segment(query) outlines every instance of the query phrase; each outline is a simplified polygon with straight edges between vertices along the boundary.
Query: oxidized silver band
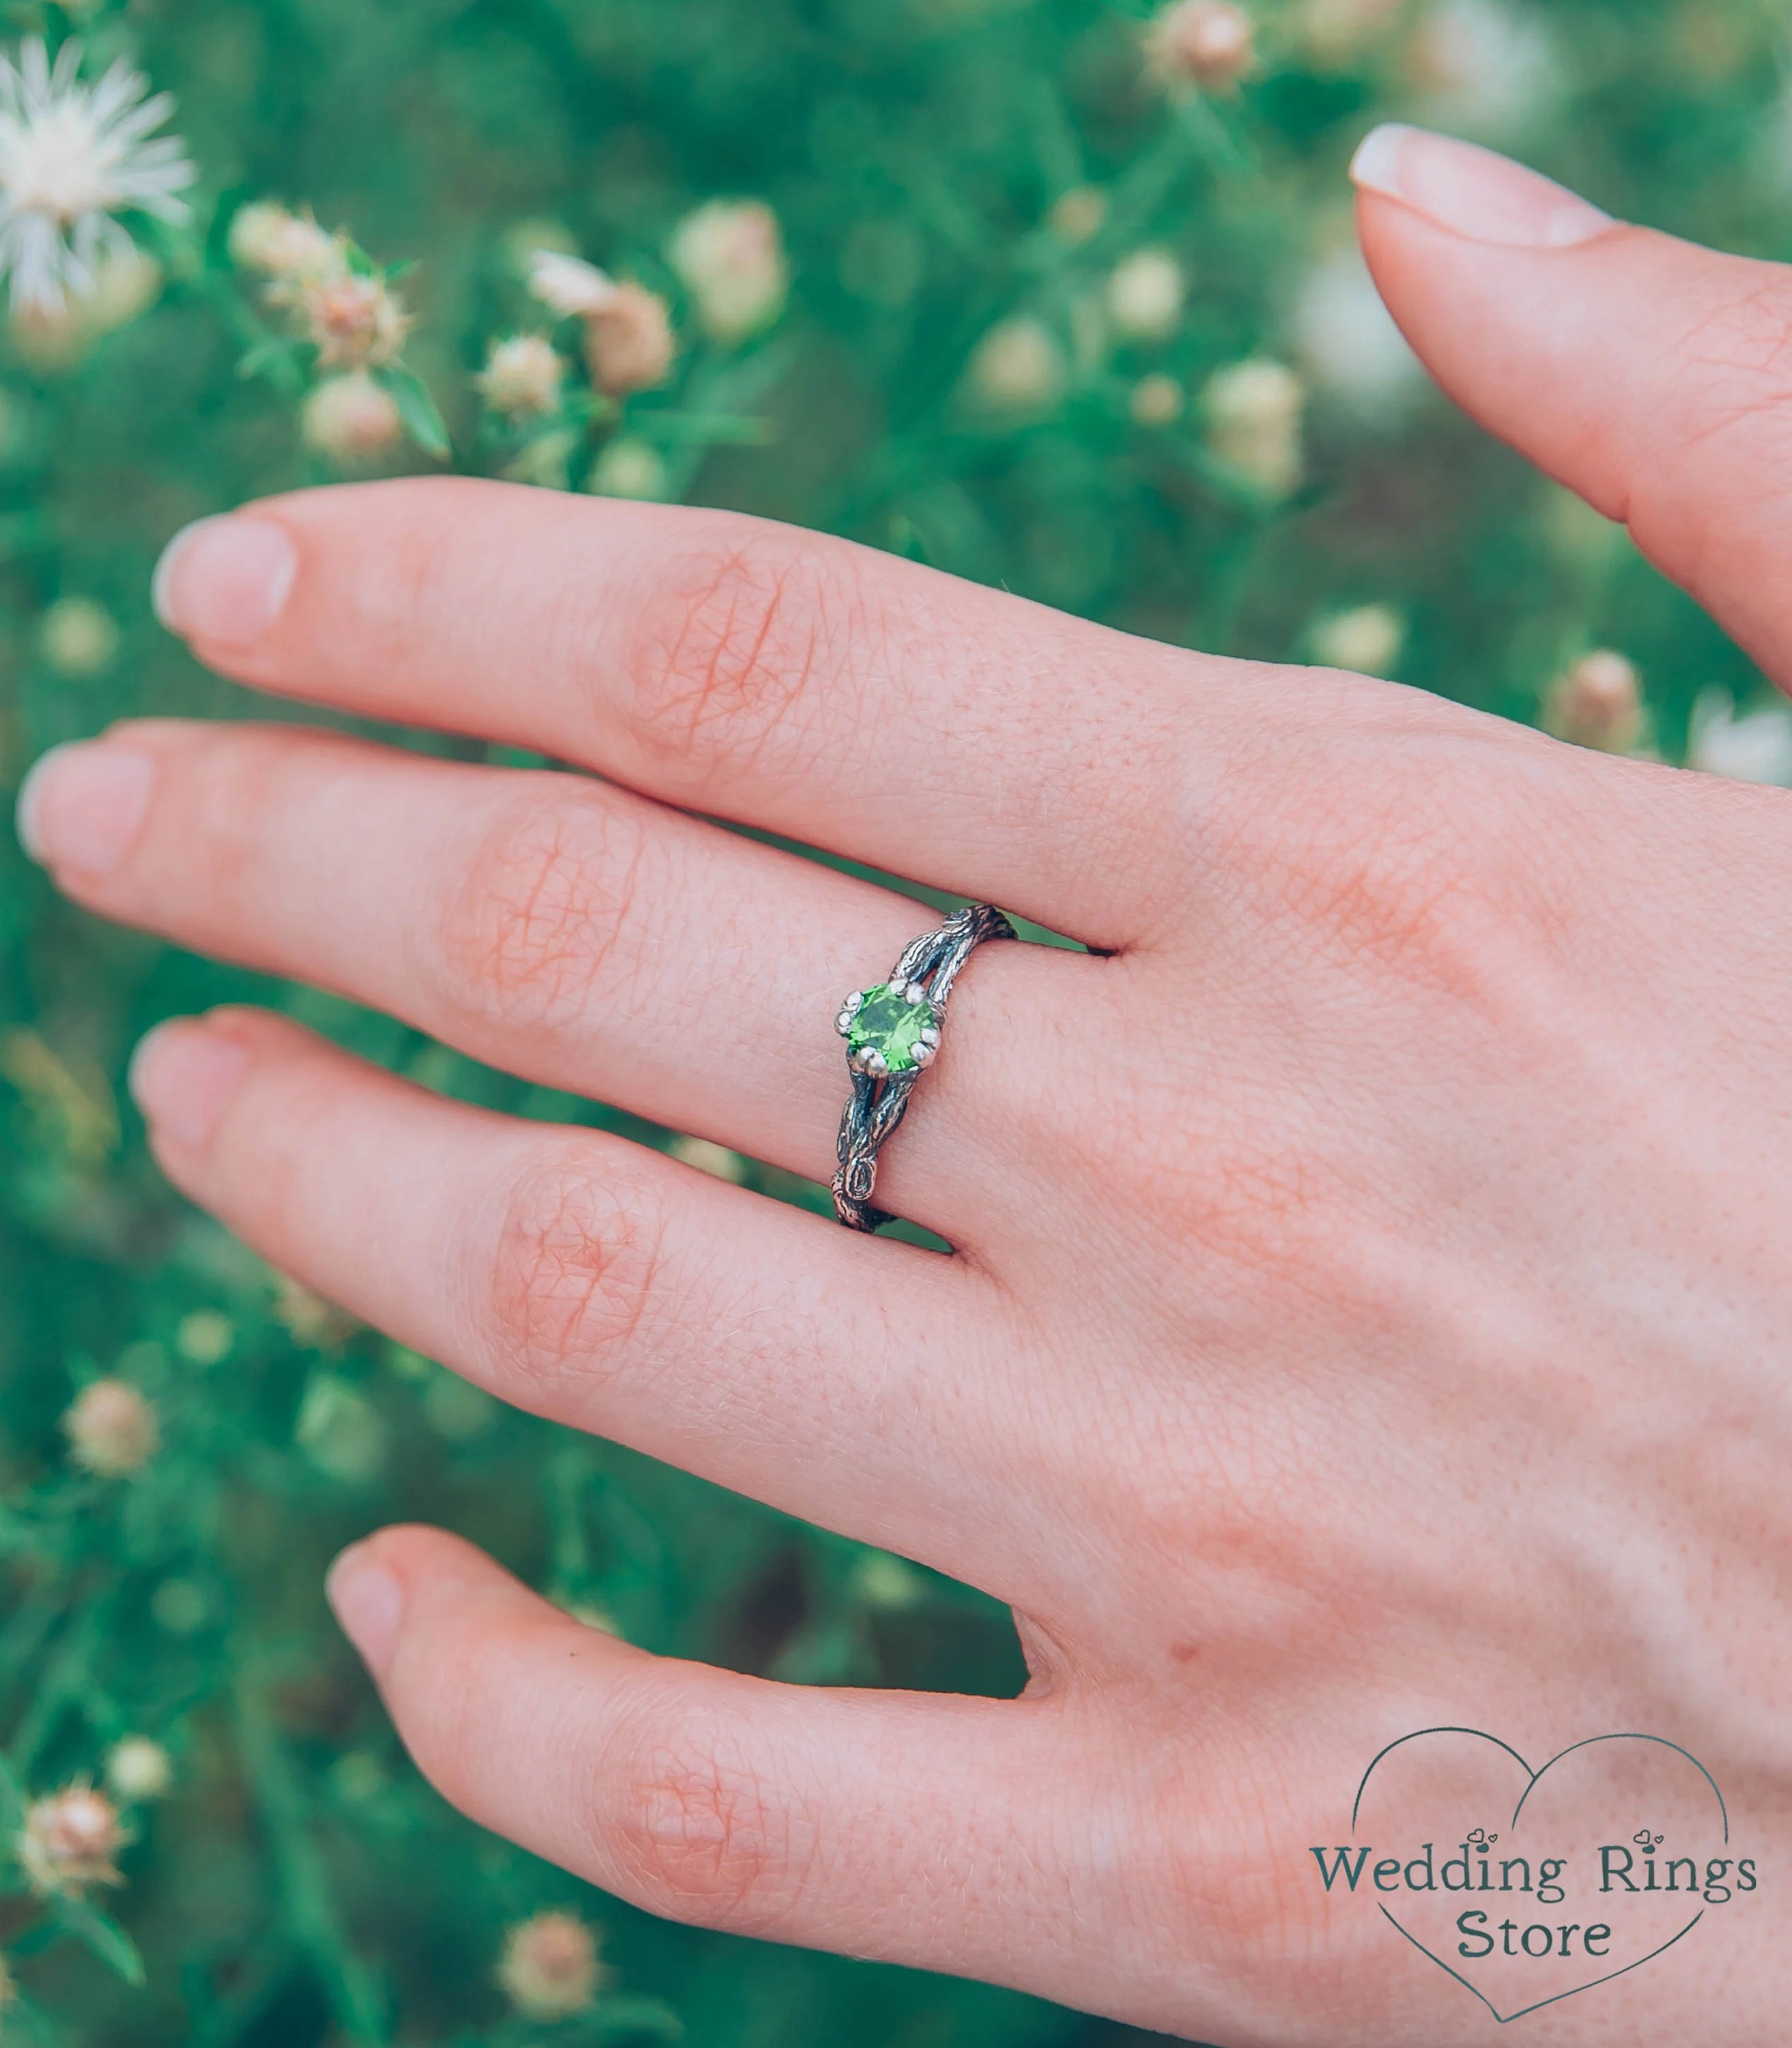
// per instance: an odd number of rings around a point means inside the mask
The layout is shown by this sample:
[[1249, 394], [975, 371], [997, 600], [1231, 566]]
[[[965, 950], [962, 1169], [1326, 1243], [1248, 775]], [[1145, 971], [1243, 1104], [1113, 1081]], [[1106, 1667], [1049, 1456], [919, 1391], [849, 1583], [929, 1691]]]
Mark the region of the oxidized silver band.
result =
[[892, 1218], [871, 1204], [879, 1150], [903, 1118], [915, 1081], [938, 1053], [948, 996], [956, 976], [976, 946], [987, 939], [1013, 939], [1018, 935], [1004, 913], [987, 904], [974, 904], [954, 914], [939, 929], [913, 940], [904, 950], [886, 983], [849, 995], [836, 1018], [836, 1030], [846, 1039], [853, 1090], [841, 1119], [837, 1149], [840, 1165], [832, 1184], [837, 1218], [849, 1228], [871, 1233]]

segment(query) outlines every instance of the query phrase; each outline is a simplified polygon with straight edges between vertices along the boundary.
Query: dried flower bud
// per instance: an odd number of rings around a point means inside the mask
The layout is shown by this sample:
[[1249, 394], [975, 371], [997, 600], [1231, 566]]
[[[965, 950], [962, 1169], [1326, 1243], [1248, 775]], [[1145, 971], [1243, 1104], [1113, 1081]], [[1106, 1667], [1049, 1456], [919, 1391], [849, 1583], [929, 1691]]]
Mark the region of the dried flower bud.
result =
[[1146, 34], [1149, 65], [1157, 78], [1172, 88], [1222, 94], [1232, 89], [1252, 68], [1255, 55], [1253, 25], [1249, 14], [1232, 0], [1174, 0], [1150, 22]]
[[653, 388], [665, 382], [677, 351], [669, 308], [663, 297], [638, 283], [623, 282], [615, 286], [608, 302], [585, 316], [586, 355], [594, 383], [602, 391], [614, 397]]
[[232, 260], [242, 267], [258, 270], [276, 280], [319, 279], [342, 273], [347, 270], [343, 242], [321, 228], [309, 214], [297, 215], [271, 202], [256, 202], [242, 207], [231, 219], [227, 246]]
[[106, 1768], [107, 1783], [122, 1801], [134, 1802], [159, 1798], [169, 1790], [173, 1778], [172, 1762], [164, 1746], [145, 1736], [130, 1736], [119, 1740], [108, 1754]]
[[70, 1441], [72, 1461], [83, 1468], [100, 1476], [123, 1476], [140, 1469], [156, 1452], [160, 1442], [159, 1423], [153, 1406], [132, 1384], [118, 1379], [100, 1379], [84, 1387], [63, 1417], [63, 1427]]
[[1049, 216], [1049, 226], [1062, 241], [1074, 246], [1090, 241], [1100, 230], [1107, 218], [1108, 205], [1107, 196], [1099, 188], [1081, 185], [1063, 193], [1053, 206]]
[[83, 1782], [76, 1782], [57, 1793], [35, 1801], [29, 1806], [16, 1846], [17, 1857], [33, 1888], [43, 1895], [76, 1895], [89, 1884], [122, 1883], [114, 1860], [126, 1838], [115, 1807], [107, 1796]]
[[529, 258], [528, 283], [531, 294], [559, 316], [585, 318], [607, 305], [619, 288], [605, 272], [579, 258], [544, 247], [535, 250]]
[[1643, 734], [1643, 713], [1639, 674], [1632, 662], [1614, 650], [1601, 648], [1581, 657], [1552, 684], [1545, 697], [1542, 722], [1546, 731], [1573, 744], [1613, 753], [1627, 753], [1639, 743]]
[[1183, 413], [1187, 401], [1183, 389], [1173, 377], [1159, 372], [1141, 378], [1134, 386], [1128, 401], [1131, 416], [1138, 425], [1162, 426], [1173, 424]]
[[737, 343], [768, 326], [780, 313], [788, 290], [789, 272], [777, 215], [762, 201], [708, 202], [686, 217], [674, 232], [669, 251], [669, 261], [691, 295], [700, 323], [711, 337], [724, 343]]
[[534, 2019], [561, 2019], [591, 2009], [604, 1977], [593, 1931], [571, 1913], [546, 1910], [513, 1926], [507, 1933], [497, 1974], [501, 1987], [517, 2009]]
[[629, 436], [612, 440], [600, 452], [591, 471], [587, 487], [596, 495], [646, 501], [662, 499], [669, 485], [664, 461], [657, 450], [644, 441]]
[[1290, 494], [1300, 481], [1301, 468], [1301, 427], [1305, 395], [1301, 380], [1282, 363], [1254, 358], [1217, 372], [1205, 387], [1202, 398], [1208, 425], [1208, 443], [1214, 454], [1266, 495], [1279, 498]]
[[389, 363], [397, 356], [412, 323], [389, 286], [378, 277], [352, 274], [308, 283], [297, 300], [309, 336], [318, 346], [320, 367], [376, 365]]
[[1107, 308], [1114, 331], [1124, 339], [1162, 339], [1174, 329], [1181, 314], [1186, 288], [1181, 268], [1174, 258], [1164, 250], [1138, 250], [1123, 259], [1111, 273], [1107, 287]]
[[38, 643], [45, 661], [60, 673], [74, 678], [95, 676], [108, 668], [118, 654], [120, 630], [111, 615], [96, 603], [82, 597], [68, 597], [58, 601], [46, 610], [38, 627]]
[[1387, 677], [1397, 664], [1405, 642], [1406, 625], [1400, 614], [1389, 605], [1370, 604], [1349, 610], [1321, 622], [1313, 634], [1313, 652], [1321, 665], [1371, 676]]
[[485, 401], [493, 410], [513, 421], [557, 413], [560, 408], [562, 382], [566, 365], [562, 357], [544, 337], [522, 333], [493, 343], [486, 367], [476, 381]]
[[328, 378], [314, 387], [305, 401], [301, 417], [302, 434], [308, 444], [332, 460], [343, 464], [367, 460], [391, 450], [402, 437], [402, 420], [398, 404], [391, 392], [374, 381], [363, 370]]
[[986, 333], [972, 354], [968, 367], [968, 384], [974, 398], [991, 410], [1022, 413], [1047, 411], [1063, 397], [1067, 382], [1067, 369], [1062, 349], [1051, 332], [1036, 318], [1021, 315], [1001, 322]]

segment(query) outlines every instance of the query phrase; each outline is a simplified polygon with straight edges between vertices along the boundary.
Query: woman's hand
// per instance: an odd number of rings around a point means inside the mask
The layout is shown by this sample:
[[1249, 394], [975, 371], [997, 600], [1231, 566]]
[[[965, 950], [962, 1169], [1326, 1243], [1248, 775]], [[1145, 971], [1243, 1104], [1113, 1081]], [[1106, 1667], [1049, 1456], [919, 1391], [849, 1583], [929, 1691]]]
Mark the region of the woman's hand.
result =
[[[657, 1912], [976, 1976], [1220, 2042], [1424, 2045], [1481, 2038], [1486, 2011], [1361, 1898], [1318, 1882], [1311, 1846], [1345, 1843], [1356, 1782], [1384, 1744], [1435, 1722], [1484, 1728], [1538, 1762], [1586, 1736], [1650, 1730], [1697, 1752], [1759, 1860], [1763, 1906], [1530, 2022], [1548, 2042], [1776, 2039], [1786, 1989], [1770, 1883], [1788, 1874], [1792, 1557], [1792, 797], [1584, 753], [1392, 685], [1212, 660], [1127, 638], [855, 547], [733, 517], [437, 480], [301, 493], [190, 531], [164, 564], [163, 612], [211, 665], [270, 692], [549, 751], [605, 778], [456, 765], [308, 731], [143, 721], [48, 759], [22, 807], [28, 843], [82, 903], [194, 947], [346, 991], [483, 1058], [825, 1180], [846, 1082], [833, 1012], [932, 919], [911, 900], [704, 822], [731, 818], [1020, 913], [1094, 948], [984, 948], [958, 984], [943, 1053], [883, 1157], [879, 1200], [944, 1235], [955, 1257], [851, 1234], [604, 1135], [518, 1123], [425, 1095], [271, 1017], [235, 1010], [163, 1027], [142, 1049], [134, 1084], [168, 1174], [277, 1264], [499, 1394], [972, 1581], [1014, 1604], [1034, 1681], [1018, 1701], [797, 1689], [653, 1657], [574, 1623], [448, 1534], [392, 1530], [346, 1554], [332, 1593], [422, 1769], [475, 1817]], [[1365, 243], [1392, 308], [1453, 394], [1633, 532], [1778, 675], [1792, 674], [1792, 277], [1618, 225], [1507, 164], [1398, 130], [1363, 159]]]

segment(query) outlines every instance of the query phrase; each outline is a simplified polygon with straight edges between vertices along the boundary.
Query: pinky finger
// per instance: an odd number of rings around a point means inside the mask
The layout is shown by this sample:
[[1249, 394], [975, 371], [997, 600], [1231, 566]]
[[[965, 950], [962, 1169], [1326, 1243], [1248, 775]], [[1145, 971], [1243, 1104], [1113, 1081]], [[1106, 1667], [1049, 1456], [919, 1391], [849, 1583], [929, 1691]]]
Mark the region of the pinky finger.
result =
[[646, 1653], [570, 1619], [458, 1538], [417, 1526], [390, 1529], [344, 1552], [331, 1573], [330, 1597], [418, 1766], [443, 1794], [478, 1821], [651, 1912], [692, 1923], [1011, 1983], [1018, 1958], [1051, 1953], [1074, 1916], [1048, 1861], [1040, 1786], [1058, 1776], [1044, 1752], [1057, 1747], [1045, 1703], [786, 1685]]

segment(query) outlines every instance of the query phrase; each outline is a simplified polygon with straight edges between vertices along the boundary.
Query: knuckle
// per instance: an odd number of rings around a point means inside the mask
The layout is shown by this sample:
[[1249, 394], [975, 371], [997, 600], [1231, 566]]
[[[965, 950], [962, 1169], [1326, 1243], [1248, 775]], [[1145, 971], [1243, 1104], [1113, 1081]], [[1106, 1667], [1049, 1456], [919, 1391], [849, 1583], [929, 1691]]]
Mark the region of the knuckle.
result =
[[486, 831], [444, 908], [439, 952], [451, 1002], [473, 1004], [505, 1029], [551, 1031], [563, 1028], [583, 1013], [595, 985], [623, 955], [623, 941], [640, 890], [639, 869], [645, 850], [641, 829], [619, 808], [580, 791], [513, 805]]
[[839, 666], [835, 640], [843, 619], [863, 609], [850, 571], [831, 549], [787, 537], [751, 536], [688, 557], [672, 568], [654, 602], [646, 608], [628, 669], [629, 713], [638, 744], [682, 780], [696, 782], [758, 756], [771, 743], [795, 745], [812, 688]]
[[595, 1369], [614, 1373], [631, 1349], [655, 1297], [659, 1234], [644, 1199], [625, 1197], [613, 1177], [602, 1173], [588, 1147], [568, 1148], [534, 1160], [506, 1193], [491, 1269], [490, 1315], [501, 1363], [533, 1388], [572, 1379], [588, 1384]]
[[[1305, 952], [1317, 938], [1332, 956], [1362, 967], [1388, 990], [1420, 985], [1434, 995], [1482, 1006], [1498, 1000], [1497, 983], [1488, 979], [1506, 951], [1501, 936], [1530, 923], [1547, 908], [1525, 797], [1528, 774], [1488, 774], [1480, 739], [1433, 736], [1378, 751], [1366, 762], [1334, 747], [1325, 774], [1296, 773], [1273, 797], [1260, 789], [1234, 864], [1265, 890], [1271, 929], [1279, 927]], [[1519, 757], [1507, 740], [1499, 739], [1506, 770]]]
[[745, 1756], [735, 1753], [709, 1729], [696, 1722], [643, 1744], [630, 1759], [611, 1846], [630, 1890], [650, 1910], [664, 1917], [744, 1932], [767, 1930], [787, 1914], [803, 1889], [803, 1857], [797, 1847], [801, 1820], [792, 1803]]

